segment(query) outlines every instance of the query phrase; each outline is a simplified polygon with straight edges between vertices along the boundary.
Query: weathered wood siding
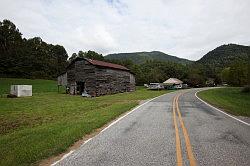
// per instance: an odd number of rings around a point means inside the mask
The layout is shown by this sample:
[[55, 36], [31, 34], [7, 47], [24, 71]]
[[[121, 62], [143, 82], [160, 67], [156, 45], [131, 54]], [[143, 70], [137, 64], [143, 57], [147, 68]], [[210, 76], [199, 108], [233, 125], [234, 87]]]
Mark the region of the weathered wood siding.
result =
[[134, 74], [130, 73], [130, 80], [129, 87], [130, 91], [135, 91], [136, 89], [134, 88], [136, 88], [135, 84], [136, 85], [135, 81], [135, 77]]
[[130, 73], [126, 71], [111, 69], [97, 67], [96, 70], [96, 92], [97, 96], [108, 94], [112, 94], [121, 92], [125, 92], [130, 91], [129, 82], [130, 84]]
[[80, 61], [77, 61], [75, 64], [75, 81], [78, 82], [84, 82], [85, 84], [85, 89], [88, 94], [92, 96], [96, 96], [95, 92], [96, 90], [96, 85], [95, 70], [95, 66], [94, 66], [88, 62], [84, 60]]
[[68, 65], [67, 72], [67, 86], [69, 89], [69, 93], [73, 95], [76, 94], [76, 83], [75, 79], [76, 81], [75, 74], [75, 63], [72, 63], [69, 67]]
[[77, 82], [84, 82], [86, 92], [90, 95], [93, 96], [99, 96], [108, 94], [112, 94], [121, 92], [125, 92], [134, 91], [135, 89], [135, 80], [134, 75], [129, 72], [130, 71], [126, 71], [115, 69], [107, 68], [99, 66], [95, 66], [91, 64], [88, 61], [84, 60], [80, 60], [82, 61], [77, 61], [70, 66], [67, 71], [67, 76], [68, 86], [70, 89], [70, 94], [76, 94], [77, 92]]
[[65, 73], [63, 74], [59, 76], [58, 75], [57, 81], [58, 85], [63, 86], [67, 86], [67, 73]]

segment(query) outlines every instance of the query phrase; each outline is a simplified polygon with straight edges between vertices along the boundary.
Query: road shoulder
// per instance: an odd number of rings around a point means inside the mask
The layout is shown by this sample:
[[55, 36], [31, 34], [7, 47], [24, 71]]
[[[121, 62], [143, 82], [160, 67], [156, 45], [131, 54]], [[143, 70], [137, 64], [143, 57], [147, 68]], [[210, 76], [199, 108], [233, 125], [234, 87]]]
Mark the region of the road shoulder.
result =
[[55, 165], [71, 154], [89, 141], [94, 138], [119, 121], [124, 118], [128, 115], [135, 111], [142, 106], [150, 102], [151, 101], [161, 97], [167, 94], [172, 93], [170, 92], [164, 94], [150, 99], [142, 100], [138, 101], [138, 105], [134, 108], [128, 111], [123, 113], [113, 120], [109, 122], [100, 128], [97, 129], [91, 133], [84, 136], [79, 140], [74, 143], [71, 147], [69, 147], [67, 151], [58, 155], [50, 157], [50, 158], [40, 161], [38, 165], [41, 166], [46, 166]]
[[207, 88], [205, 89], [201, 89], [196, 92], [195, 95], [196, 98], [206, 105], [219, 112], [222, 113], [227, 116], [244, 124], [248, 126], [250, 126], [250, 117], [240, 116], [236, 116], [229, 113], [221, 108], [219, 108], [215, 106], [211, 103], [210, 103], [207, 101], [206, 101], [200, 97], [198, 95], [199, 92], [211, 89], [212, 88], [207, 89]]

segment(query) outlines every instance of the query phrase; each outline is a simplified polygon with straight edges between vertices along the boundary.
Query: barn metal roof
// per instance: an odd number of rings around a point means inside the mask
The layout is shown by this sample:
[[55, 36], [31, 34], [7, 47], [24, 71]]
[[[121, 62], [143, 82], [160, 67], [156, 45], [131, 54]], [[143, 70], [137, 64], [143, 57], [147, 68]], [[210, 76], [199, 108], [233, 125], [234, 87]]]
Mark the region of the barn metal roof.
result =
[[96, 66], [99, 66], [111, 68], [123, 70], [125, 70], [129, 71], [129, 69], [121, 65], [111, 63], [97, 60], [90, 59], [86, 59], [88, 62]]
[[92, 65], [108, 68], [118, 69], [121, 70], [130, 71], [130, 73], [131, 73], [130, 69], [127, 68], [121, 65], [116, 64], [102, 61], [90, 59], [86, 58], [78, 57], [76, 58], [72, 61], [70, 63], [67, 67], [67, 68], [73, 63], [76, 61], [81, 60], [85, 60], [92, 64]]

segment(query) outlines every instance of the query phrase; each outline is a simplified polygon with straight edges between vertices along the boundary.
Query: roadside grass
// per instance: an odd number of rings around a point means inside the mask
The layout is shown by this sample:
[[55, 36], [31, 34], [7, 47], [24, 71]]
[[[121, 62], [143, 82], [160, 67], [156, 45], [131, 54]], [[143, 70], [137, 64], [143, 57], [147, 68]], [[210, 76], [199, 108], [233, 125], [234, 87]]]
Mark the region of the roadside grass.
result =
[[245, 93], [241, 92], [241, 89], [243, 88], [227, 87], [229, 88], [223, 88], [213, 89], [202, 91], [197, 94], [198, 96], [199, 97], [205, 101], [232, 114], [239, 116], [246, 116], [250, 117], [250, 93]]
[[[47, 86], [47, 84], [42, 84], [41, 82], [41, 88], [37, 88], [37, 92], [33, 97], [17, 98], [0, 98], [0, 165], [38, 165], [41, 160], [61, 153], [65, 151], [78, 140], [82, 138], [84, 135], [89, 134], [125, 112], [136, 106], [140, 100], [143, 100], [161, 95], [170, 91], [149, 91], [143, 88], [138, 88], [137, 92], [115, 94], [93, 98], [84, 98], [80, 96], [72, 96], [65, 94], [59, 94], [56, 92], [47, 92], [47, 88], [42, 86]], [[46, 92], [41, 92], [44, 88]], [[53, 86], [56, 86], [55, 81]]]
[[[20, 85], [18, 84], [25, 85], [32, 85], [33, 91], [33, 93], [50, 92], [57, 92], [57, 90], [56, 81], [51, 80], [35, 79], [26, 79], [8, 78], [0, 78], [0, 95], [7, 94], [9, 94], [10, 90], [10, 86], [13, 85]], [[62, 87], [60, 87], [60, 92], [63, 92], [64, 90], [64, 88]]]

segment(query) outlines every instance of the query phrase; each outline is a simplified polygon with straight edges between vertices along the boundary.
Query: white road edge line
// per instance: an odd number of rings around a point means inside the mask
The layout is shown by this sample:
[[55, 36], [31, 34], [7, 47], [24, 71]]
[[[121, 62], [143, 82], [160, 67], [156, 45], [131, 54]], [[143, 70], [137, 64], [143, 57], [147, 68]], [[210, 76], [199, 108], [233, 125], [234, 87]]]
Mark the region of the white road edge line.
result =
[[[128, 112], [124, 115], [116, 120], [110, 124], [105, 128], [98, 133], [98, 134], [93, 137], [88, 139], [89, 140], [84, 141], [84, 142], [81, 146], [81, 147], [91, 140], [93, 139], [106, 130], [115, 124], [119, 121], [127, 116], [139, 108], [148, 103], [151, 102], [151, 101], [163, 96], [167, 94], [169, 94], [175, 92], [174, 90], [173, 92], [167, 93], [164, 94], [151, 99], [140, 105], [139, 105], [130, 111]], [[51, 165], [51, 166], [55, 166], [58, 163], [67, 157], [75, 151], [76, 150], [73, 150], [63, 156], [60, 160], [57, 161], [52, 164]]]
[[74, 152], [74, 150], [71, 150], [70, 152], [64, 155], [61, 159], [57, 161], [50, 165], [53, 166], [54, 166], [62, 160], [66, 158], [68, 156]]
[[250, 126], [250, 124], [235, 117], [229, 114], [228, 114], [221, 110], [209, 104], [197, 96], [197, 93], [201, 91], [202, 91], [204, 90], [200, 90], [196, 92], [195, 95], [197, 99], [198, 99], [205, 104], [220, 112], [228, 116], [229, 117], [230, 117], [248, 126]]

